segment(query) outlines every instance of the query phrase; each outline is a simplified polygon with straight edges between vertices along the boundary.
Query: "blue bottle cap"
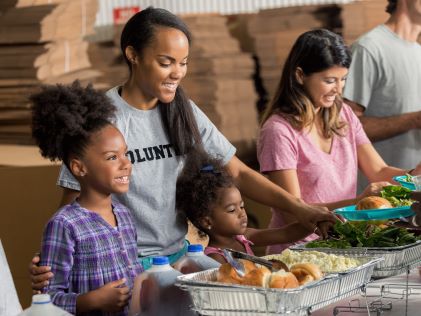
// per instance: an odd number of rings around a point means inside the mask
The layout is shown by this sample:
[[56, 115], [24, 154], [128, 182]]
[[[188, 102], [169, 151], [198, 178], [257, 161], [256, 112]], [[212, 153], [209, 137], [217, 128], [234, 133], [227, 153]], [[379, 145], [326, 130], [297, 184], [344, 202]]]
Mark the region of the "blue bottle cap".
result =
[[152, 260], [152, 264], [155, 265], [164, 265], [169, 264], [169, 260], [168, 257], [164, 256], [156, 256], [158, 257], [153, 257]]
[[202, 245], [200, 244], [190, 244], [192, 245], [188, 245], [188, 252], [203, 252], [204, 250]]

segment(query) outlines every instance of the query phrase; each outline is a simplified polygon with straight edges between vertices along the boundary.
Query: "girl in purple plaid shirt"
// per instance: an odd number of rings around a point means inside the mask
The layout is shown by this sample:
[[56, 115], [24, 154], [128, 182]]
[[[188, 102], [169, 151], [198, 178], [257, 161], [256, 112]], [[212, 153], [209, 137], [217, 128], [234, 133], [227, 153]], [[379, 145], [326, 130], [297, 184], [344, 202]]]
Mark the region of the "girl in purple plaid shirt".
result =
[[42, 242], [41, 265], [50, 266], [54, 276], [43, 291], [51, 295], [53, 303], [73, 314], [106, 315], [128, 315], [127, 305], [134, 278], [144, 270], [137, 260], [136, 230], [127, 208], [111, 199], [111, 194], [125, 193], [129, 188], [129, 179], [132, 165], [126, 156], [127, 147], [124, 138], [117, 128], [112, 125], [115, 108], [106, 96], [90, 87], [83, 88], [77, 81], [69, 86], [58, 85], [44, 87], [42, 91], [31, 97], [33, 118], [32, 128], [34, 137], [44, 157], [54, 160], [61, 160], [78, 180], [81, 186], [80, 195], [74, 202], [61, 208], [50, 220], [45, 228]]

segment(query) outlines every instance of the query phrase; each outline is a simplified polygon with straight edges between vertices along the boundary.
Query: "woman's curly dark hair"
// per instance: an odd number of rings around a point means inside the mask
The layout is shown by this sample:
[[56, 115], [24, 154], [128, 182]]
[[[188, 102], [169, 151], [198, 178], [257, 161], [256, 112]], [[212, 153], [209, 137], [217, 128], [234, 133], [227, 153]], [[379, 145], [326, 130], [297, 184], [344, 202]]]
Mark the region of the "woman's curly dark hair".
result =
[[222, 188], [228, 188], [235, 185], [232, 177], [227, 173], [221, 160], [213, 158], [201, 151], [195, 151], [187, 155], [183, 169], [177, 180], [176, 193], [176, 206], [177, 210], [183, 213], [202, 233], [203, 229], [200, 224], [200, 220], [206, 216], [210, 216], [212, 207], [217, 201], [218, 190]]
[[94, 89], [90, 84], [85, 89], [77, 80], [70, 85], [62, 85], [60, 84], [43, 86], [41, 91], [30, 96], [32, 104], [32, 135], [40, 149], [42, 156], [48, 158], [53, 161], [57, 160], [61, 160], [68, 166], [71, 157], [81, 157], [90, 141], [90, 136], [95, 132], [110, 124], [114, 116], [115, 108], [110, 99], [103, 93]]

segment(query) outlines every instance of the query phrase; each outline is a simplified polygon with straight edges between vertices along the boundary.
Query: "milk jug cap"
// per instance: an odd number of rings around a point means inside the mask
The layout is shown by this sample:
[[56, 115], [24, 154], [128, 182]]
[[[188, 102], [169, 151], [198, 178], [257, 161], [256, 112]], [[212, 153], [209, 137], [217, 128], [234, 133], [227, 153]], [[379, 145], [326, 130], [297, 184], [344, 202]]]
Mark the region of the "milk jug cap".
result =
[[200, 244], [190, 244], [192, 245], [188, 245], [188, 252], [203, 252], [204, 250], [202, 245]]
[[37, 294], [32, 297], [32, 304], [46, 304], [51, 302], [51, 298], [49, 294]]
[[158, 257], [153, 257], [152, 260], [152, 264], [155, 265], [164, 265], [169, 264], [169, 260], [168, 257], [164, 256], [156, 256]]

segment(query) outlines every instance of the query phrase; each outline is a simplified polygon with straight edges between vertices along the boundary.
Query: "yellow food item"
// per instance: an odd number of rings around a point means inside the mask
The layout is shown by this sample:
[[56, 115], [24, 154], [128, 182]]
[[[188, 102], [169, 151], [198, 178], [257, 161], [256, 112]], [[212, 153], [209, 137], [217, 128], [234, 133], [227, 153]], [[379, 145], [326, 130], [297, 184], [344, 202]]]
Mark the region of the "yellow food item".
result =
[[332, 254], [328, 254], [316, 251], [292, 251], [286, 248], [281, 254], [271, 255], [265, 256], [264, 258], [269, 260], [272, 259], [276, 259], [281, 260], [290, 267], [295, 264], [308, 262], [309, 263], [313, 263], [319, 266], [320, 270], [325, 273], [329, 273], [342, 272], [361, 265], [361, 263], [357, 259], [344, 256], [340, 256]]

